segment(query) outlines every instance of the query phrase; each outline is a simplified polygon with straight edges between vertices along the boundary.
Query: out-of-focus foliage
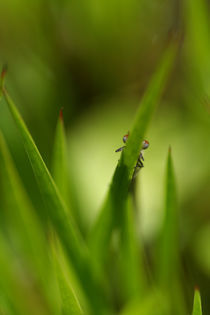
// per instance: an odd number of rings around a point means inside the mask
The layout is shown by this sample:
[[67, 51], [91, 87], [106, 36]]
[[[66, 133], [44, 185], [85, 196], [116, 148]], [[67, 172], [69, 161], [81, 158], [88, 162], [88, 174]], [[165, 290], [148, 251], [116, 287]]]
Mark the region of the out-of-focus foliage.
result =
[[[48, 168], [53, 170], [52, 174], [79, 228], [79, 235], [86, 240], [105, 199], [119, 156], [115, 151], [121, 144], [122, 136], [131, 130], [137, 107], [170, 41], [175, 38], [178, 48], [176, 60], [163, 96], [145, 136], [150, 142], [150, 147], [145, 153], [144, 167], [137, 178], [135, 205], [139, 213], [132, 214], [132, 199], [126, 203], [126, 227], [123, 236], [128, 242], [121, 247], [119, 234], [116, 230], [112, 236], [104, 275], [111, 287], [110, 305], [123, 314], [151, 314], [156, 306], [164, 314], [171, 314], [170, 296], [158, 279], [175, 267], [177, 283], [173, 286], [175, 301], [184, 307], [188, 313], [192, 312], [194, 286], [199, 286], [201, 294], [203, 314], [210, 313], [210, 163], [209, 133], [210, 129], [210, 97], [209, 2], [205, 0], [161, 0], [101, 1], [91, 0], [72, 1], [62, 0], [44, 1], [8, 0], [0, 2], [0, 65], [8, 63], [7, 89], [20, 110]], [[59, 314], [63, 305], [62, 313], [67, 314], [72, 307], [77, 315], [90, 307], [73, 267], [70, 266], [53, 228], [44, 216], [37, 218], [36, 213], [44, 214], [46, 210], [32, 170], [19, 135], [3, 98], [0, 103], [0, 127], [12, 156], [12, 161], [3, 140], [1, 140], [0, 195], [1, 226], [0, 237], [0, 261], [1, 277], [0, 311], [10, 314], [27, 314], [29, 309], [36, 314]], [[164, 203], [164, 184], [166, 156], [170, 144], [172, 148], [177, 200], [175, 223], [169, 222], [167, 227]], [[140, 252], [139, 265], [145, 267], [146, 284], [138, 288], [129, 273], [122, 279], [122, 273], [130, 271], [124, 257], [128, 254], [136, 267], [136, 258]], [[57, 130], [57, 146], [53, 146], [57, 117], [61, 107], [64, 107], [64, 121], [67, 129], [65, 154], [61, 125]], [[134, 299], [125, 306], [123, 302], [125, 296], [130, 298], [130, 292], [141, 292], [142, 300]], [[178, 263], [171, 267], [169, 253], [173, 254], [175, 245], [178, 252]], [[170, 242], [162, 236], [163, 230], [168, 230]], [[158, 269], [161, 260], [166, 269]], [[139, 245], [137, 256], [135, 243]], [[136, 227], [137, 235], [132, 233]], [[163, 256], [158, 256], [161, 252], [161, 243]], [[22, 298], [27, 291], [27, 298]]]

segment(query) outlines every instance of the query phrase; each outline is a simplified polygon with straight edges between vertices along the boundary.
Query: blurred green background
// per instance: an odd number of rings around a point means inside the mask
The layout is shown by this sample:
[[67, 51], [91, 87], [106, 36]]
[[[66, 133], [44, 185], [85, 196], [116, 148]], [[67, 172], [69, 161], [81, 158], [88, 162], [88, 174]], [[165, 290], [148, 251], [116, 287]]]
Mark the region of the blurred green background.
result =
[[[7, 88], [18, 106], [46, 163], [50, 167], [56, 123], [60, 108], [64, 107], [64, 119], [67, 131], [70, 177], [75, 198], [74, 202], [81, 217], [84, 233], [90, 228], [104, 199], [119, 157], [114, 151], [122, 144], [122, 137], [129, 130], [134, 118], [137, 107], [157, 63], [171, 38], [175, 35], [179, 44], [179, 49], [175, 64], [164, 94], [146, 136], [150, 143], [150, 147], [145, 153], [145, 167], [141, 172], [137, 193], [140, 212], [139, 227], [146, 246], [152, 247], [160, 227], [163, 214], [165, 166], [168, 147], [172, 148], [178, 191], [180, 218], [180, 243], [185, 274], [188, 283], [187, 292], [189, 307], [192, 303], [193, 288], [196, 284], [200, 288], [203, 301], [204, 314], [210, 314], [210, 140], [210, 75], [209, 2], [202, 0], [128, 0], [84, 0], [77, 1], [59, 0], [8, 0], [0, 2], [0, 64], [8, 63]], [[39, 205], [39, 194], [31, 168], [5, 103], [1, 101], [0, 116], [0, 124], [26, 188], [35, 205]]]

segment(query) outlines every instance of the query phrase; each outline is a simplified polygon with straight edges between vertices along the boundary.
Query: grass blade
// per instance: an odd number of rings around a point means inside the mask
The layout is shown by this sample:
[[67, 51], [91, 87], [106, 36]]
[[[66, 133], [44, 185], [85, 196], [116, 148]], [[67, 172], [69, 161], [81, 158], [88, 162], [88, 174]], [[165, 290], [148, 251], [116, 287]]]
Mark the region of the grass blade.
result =
[[28, 268], [32, 270], [32, 276], [39, 285], [41, 293], [49, 308], [51, 307], [51, 313], [56, 314], [55, 310], [58, 309], [58, 305], [55, 296], [53, 292], [49, 292], [49, 284], [54, 285], [50, 279], [52, 275], [47, 250], [47, 244], [42, 229], [41, 225], [31, 204], [26, 194], [13, 163], [7, 147], [2, 134], [0, 132], [0, 172], [2, 179], [1, 185], [3, 190], [3, 197], [7, 211], [1, 211], [1, 219], [5, 219], [6, 221], [5, 227], [2, 228], [10, 239], [11, 244], [21, 257], [24, 263], [27, 263]]
[[[72, 276], [72, 272], [67, 274], [66, 269], [68, 269], [61, 260], [61, 255], [65, 261], [65, 257], [62, 253], [62, 248], [58, 244], [58, 240], [56, 239], [56, 235], [53, 234], [52, 249], [53, 256], [55, 264], [55, 271], [57, 276], [60, 292], [62, 303], [62, 314], [72, 314], [79, 315], [83, 314], [78, 298], [78, 296], [74, 287], [74, 280]], [[58, 188], [60, 192], [66, 203], [70, 206], [69, 190], [68, 169], [67, 153], [65, 133], [64, 126], [62, 109], [61, 109], [57, 125], [55, 139], [53, 157], [53, 164], [52, 171], [53, 177]]]
[[53, 163], [52, 172], [54, 180], [63, 198], [67, 205], [69, 205], [69, 194], [68, 169], [67, 152], [65, 134], [63, 120], [63, 114], [62, 109], [61, 109], [57, 125], [55, 139], [54, 144], [53, 159]]
[[201, 299], [199, 290], [196, 289], [194, 295], [194, 299], [193, 308], [192, 315], [202, 315], [202, 310]]
[[202, 87], [206, 93], [210, 92], [209, 87], [209, 75], [210, 71], [209, 52], [209, 24], [208, 7], [206, 1], [202, 0], [196, 0], [192, 1], [188, 0], [185, 5], [186, 6], [185, 11], [185, 18], [187, 26], [187, 32], [188, 38], [187, 36], [191, 56], [193, 60], [193, 65], [197, 72], [196, 81], [200, 80]]
[[80, 212], [78, 208], [77, 197], [77, 193], [75, 190], [75, 186], [73, 182], [72, 184], [72, 179], [70, 173], [71, 169], [69, 169], [68, 154], [67, 150], [66, 137], [63, 118], [63, 112], [61, 108], [60, 112], [59, 117], [57, 124], [55, 136], [53, 155], [52, 164], [52, 172], [53, 178], [65, 202], [68, 207], [68, 209], [73, 216], [82, 234], [84, 229]]
[[159, 247], [157, 270], [157, 277], [159, 285], [168, 296], [171, 303], [172, 309], [177, 310], [177, 313], [182, 314], [186, 314], [184, 298], [182, 292], [180, 280], [180, 262], [179, 253], [178, 230], [178, 210], [176, 192], [176, 187], [175, 180], [174, 171], [171, 153], [171, 148], [169, 148], [167, 164], [166, 181], [166, 192], [164, 218], [162, 227], [161, 232], [159, 244], [158, 249]]
[[209, 17], [208, 12], [209, 10], [207, 1], [203, 0], [188, 0], [184, 2], [185, 11], [184, 9], [186, 28], [186, 36], [185, 43], [186, 49], [186, 65], [188, 69], [188, 81], [191, 85], [187, 88], [192, 90], [192, 93], [186, 93], [187, 100], [186, 104], [189, 106], [189, 110], [194, 112], [195, 116], [200, 118], [209, 125], [210, 120], [209, 117], [209, 110], [210, 88], [210, 62], [209, 53], [210, 49], [209, 38]]
[[[24, 145], [33, 169], [36, 178], [45, 203], [46, 217], [50, 219], [68, 256], [69, 261], [72, 265], [75, 272], [85, 293], [90, 298], [88, 299], [92, 305], [93, 310], [97, 310], [104, 307], [104, 298], [103, 285], [99, 285], [100, 279], [99, 281], [100, 276], [98, 271], [98, 267], [91, 257], [74, 221], [72, 215], [69, 214], [65, 204], [41, 156], [24, 122], [13, 101], [5, 88], [3, 86], [3, 94], [19, 131], [23, 139]], [[42, 216], [44, 215], [38, 211], [38, 215]]]
[[103, 261], [106, 255], [108, 246], [113, 228], [119, 224], [122, 211], [125, 211], [125, 206], [132, 174], [134, 166], [138, 157], [142, 141], [147, 128], [162, 92], [164, 88], [173, 63], [176, 50], [175, 46], [171, 45], [166, 52], [156, 72], [153, 77], [145, 94], [141, 102], [131, 134], [128, 140], [126, 148], [122, 153], [121, 157], [114, 174], [107, 198], [99, 216], [90, 234], [89, 243], [90, 247], [98, 259]]
[[160, 240], [160, 247], [158, 269], [158, 277], [159, 281], [163, 286], [168, 285], [171, 281], [171, 277], [173, 274], [175, 278], [177, 274], [178, 254], [178, 234], [177, 236], [178, 221], [176, 191], [175, 183], [174, 172], [171, 154], [171, 149], [169, 149], [167, 165], [166, 186], [166, 196], [164, 218]]
[[120, 261], [119, 265], [120, 273], [120, 285], [123, 302], [126, 303], [131, 299], [133, 299], [138, 296], [142, 296], [142, 292], [144, 291], [146, 283], [145, 271], [143, 268], [143, 257], [142, 250], [138, 241], [135, 223], [135, 213], [133, 207], [133, 203], [132, 196], [129, 194], [127, 201], [126, 211], [122, 215], [122, 227], [121, 231], [119, 248], [120, 254]]
[[[66, 262], [65, 255], [63, 255], [62, 249], [59, 245], [59, 242], [55, 239], [52, 243], [52, 251], [53, 259], [55, 266], [55, 270], [59, 286], [62, 305], [62, 314], [65, 315], [71, 314], [78, 315], [85, 314], [82, 308], [86, 309], [86, 313], [90, 313], [87, 310], [87, 303], [85, 303], [84, 298], [81, 294], [81, 292], [78, 288], [78, 284], [73, 274], [73, 270], [69, 270], [69, 266], [67, 266]], [[80, 297], [80, 299], [77, 298]]]
[[[4, 296], [12, 311], [12, 312], [8, 314], [18, 314], [16, 315], [27, 314], [36, 315], [37, 313], [41, 315], [45, 315], [56, 314], [55, 312], [49, 310], [39, 294], [31, 287], [28, 284], [25, 277], [26, 271], [20, 264], [19, 259], [14, 255], [14, 251], [10, 248], [10, 244], [6, 241], [1, 232], [0, 233], [0, 295]], [[33, 296], [33, 299], [30, 298]]]

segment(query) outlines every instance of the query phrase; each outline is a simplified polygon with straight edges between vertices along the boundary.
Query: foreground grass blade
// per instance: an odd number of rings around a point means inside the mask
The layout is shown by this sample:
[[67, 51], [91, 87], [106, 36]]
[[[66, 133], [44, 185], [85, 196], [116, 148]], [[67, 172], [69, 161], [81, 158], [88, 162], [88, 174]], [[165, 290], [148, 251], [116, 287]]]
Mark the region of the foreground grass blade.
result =
[[114, 174], [107, 198], [99, 216], [90, 234], [89, 243], [94, 254], [99, 260], [103, 260], [106, 255], [109, 242], [113, 227], [119, 224], [122, 211], [125, 211], [125, 205], [128, 193], [131, 178], [134, 166], [138, 157], [144, 135], [151, 119], [159, 99], [164, 88], [173, 63], [176, 50], [175, 46], [171, 45], [166, 52], [157, 70], [154, 75], [144, 96], [140, 104], [132, 130], [127, 142], [127, 146], [122, 153], [120, 160]]
[[193, 308], [192, 315], [202, 315], [202, 309], [201, 300], [200, 293], [196, 288], [194, 295], [194, 299]]
[[[62, 198], [38, 150], [24, 122], [13, 101], [4, 87], [2, 87], [3, 93], [11, 113], [18, 129], [23, 139], [24, 145], [29, 158], [45, 203], [46, 217], [50, 219], [55, 229], [68, 256], [70, 262], [74, 269], [75, 273], [79, 279], [85, 293], [88, 297], [94, 311], [104, 307], [104, 301], [103, 286], [99, 284], [99, 277], [98, 269], [89, 253], [74, 221], [69, 212], [67, 216], [67, 210]], [[43, 217], [42, 213], [38, 212], [39, 215]]]
[[32, 276], [39, 285], [43, 300], [47, 303], [49, 308], [51, 307], [51, 313], [56, 314], [56, 309], [58, 309], [58, 305], [54, 295], [49, 292], [49, 285], [54, 283], [50, 279], [52, 275], [47, 250], [47, 244], [42, 229], [41, 225], [31, 204], [27, 197], [12, 160], [2, 134], [0, 132], [0, 174], [2, 179], [1, 186], [3, 190], [3, 198], [7, 211], [1, 211], [1, 218], [5, 217], [6, 222], [5, 229], [10, 239], [11, 244], [22, 258], [23, 262], [27, 264], [28, 268], [32, 270]]

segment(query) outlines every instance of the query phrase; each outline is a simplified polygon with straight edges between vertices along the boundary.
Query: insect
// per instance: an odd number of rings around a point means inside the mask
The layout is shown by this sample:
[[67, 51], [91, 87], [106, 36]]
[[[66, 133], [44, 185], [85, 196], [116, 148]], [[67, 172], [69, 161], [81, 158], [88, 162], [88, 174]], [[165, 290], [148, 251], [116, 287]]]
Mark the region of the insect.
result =
[[[149, 146], [149, 142], [147, 140], [143, 140], [142, 145], [138, 159], [136, 165], [135, 165], [132, 179], [134, 179], [141, 168], [144, 167], [143, 163], [144, 159], [143, 154], [143, 150], [147, 149]], [[124, 135], [123, 137], [123, 141], [125, 144], [129, 136], [129, 131], [128, 134]], [[123, 149], [127, 146], [123, 146], [121, 147], [114, 152], [118, 152], [123, 151]]]

